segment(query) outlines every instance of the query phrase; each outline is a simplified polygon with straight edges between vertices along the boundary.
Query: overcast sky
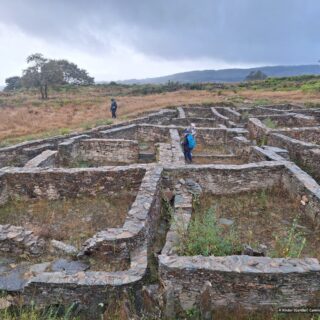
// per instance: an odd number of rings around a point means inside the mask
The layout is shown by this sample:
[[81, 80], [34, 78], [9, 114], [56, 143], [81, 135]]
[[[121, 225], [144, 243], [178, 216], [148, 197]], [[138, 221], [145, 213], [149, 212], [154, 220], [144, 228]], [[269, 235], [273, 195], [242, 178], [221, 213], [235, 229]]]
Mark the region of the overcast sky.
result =
[[315, 0], [83, 0], [0, 0], [0, 86], [6, 77], [21, 74], [21, 70], [26, 67], [25, 58], [32, 53], [39, 52], [50, 58], [66, 58], [84, 68], [98, 81], [151, 77], [198, 69], [218, 69], [232, 67], [245, 67], [262, 65], [293, 64], [315, 64], [320, 58], [320, 0]]

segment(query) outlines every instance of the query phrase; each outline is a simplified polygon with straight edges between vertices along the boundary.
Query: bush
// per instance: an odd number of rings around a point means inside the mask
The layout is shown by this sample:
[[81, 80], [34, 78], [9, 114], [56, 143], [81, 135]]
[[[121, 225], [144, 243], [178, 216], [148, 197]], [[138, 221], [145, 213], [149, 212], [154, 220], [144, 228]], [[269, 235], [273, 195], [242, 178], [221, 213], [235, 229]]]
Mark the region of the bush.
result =
[[320, 81], [319, 81], [312, 83], [308, 83], [301, 86], [302, 91], [305, 92], [320, 92]]

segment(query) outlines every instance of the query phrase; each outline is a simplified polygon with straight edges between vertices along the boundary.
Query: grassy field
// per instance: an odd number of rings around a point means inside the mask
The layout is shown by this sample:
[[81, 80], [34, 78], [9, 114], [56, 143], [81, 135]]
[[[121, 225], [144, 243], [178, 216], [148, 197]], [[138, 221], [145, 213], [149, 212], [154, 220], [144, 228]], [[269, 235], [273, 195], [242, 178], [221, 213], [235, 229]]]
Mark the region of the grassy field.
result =
[[207, 84], [201, 84], [181, 85], [177, 84], [161, 85], [99, 85], [88, 87], [61, 87], [50, 90], [48, 100], [42, 101], [37, 91], [0, 92], [0, 147], [27, 140], [84, 130], [100, 125], [112, 123], [110, 111], [110, 98], [115, 97], [118, 103], [118, 118], [113, 123], [117, 123], [133, 117], [140, 113], [159, 109], [168, 106], [187, 104], [206, 104], [216, 102], [232, 103], [236, 106], [247, 104], [259, 105], [263, 104], [289, 102], [311, 106], [320, 105], [320, 77], [292, 77], [294, 78], [270, 79], [260, 82], [244, 83], [227, 85]]

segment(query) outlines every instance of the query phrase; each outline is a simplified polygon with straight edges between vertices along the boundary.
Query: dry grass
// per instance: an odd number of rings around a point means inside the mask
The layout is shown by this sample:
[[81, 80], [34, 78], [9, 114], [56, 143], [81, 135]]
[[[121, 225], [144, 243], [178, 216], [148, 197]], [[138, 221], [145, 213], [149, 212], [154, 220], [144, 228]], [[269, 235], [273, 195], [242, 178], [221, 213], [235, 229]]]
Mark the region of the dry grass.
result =
[[[3, 145], [5, 141], [11, 138], [11, 142], [33, 138], [40, 136], [67, 133], [71, 130], [87, 129], [111, 120], [109, 108], [111, 93], [99, 87], [92, 87], [68, 92], [54, 93], [47, 102], [39, 100], [38, 93], [17, 93], [9, 96], [0, 93], [0, 141]], [[180, 91], [140, 96], [117, 96], [119, 118], [116, 122], [122, 121], [143, 112], [159, 109], [168, 106], [186, 104], [220, 102], [253, 103], [261, 101], [276, 102], [289, 102], [298, 103], [309, 102], [320, 103], [320, 95], [315, 93], [309, 94], [298, 91], [279, 91], [243, 90], [237, 91], [227, 90], [221, 91], [189, 90], [180, 90]]]

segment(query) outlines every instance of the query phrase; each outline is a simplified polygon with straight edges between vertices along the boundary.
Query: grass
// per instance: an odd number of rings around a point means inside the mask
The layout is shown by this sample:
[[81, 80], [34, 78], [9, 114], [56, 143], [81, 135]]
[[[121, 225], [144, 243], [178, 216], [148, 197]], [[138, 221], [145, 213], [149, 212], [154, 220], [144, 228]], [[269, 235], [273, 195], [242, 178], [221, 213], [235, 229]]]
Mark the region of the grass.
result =
[[291, 227], [288, 230], [286, 236], [282, 237], [275, 235], [275, 247], [272, 256], [276, 257], [293, 258], [300, 258], [302, 252], [306, 244], [306, 239], [303, 235], [297, 228], [297, 219], [295, 218], [292, 223]]
[[273, 102], [272, 100], [264, 98], [260, 98], [262, 99], [256, 99], [253, 104], [255, 105], [253, 106], [260, 106], [272, 104]]
[[194, 256], [195, 255], [212, 256], [210, 255], [219, 256], [223, 256], [235, 254], [239, 249], [239, 244], [237, 235], [233, 229], [229, 228], [227, 232], [218, 224], [214, 209], [211, 208], [206, 211], [204, 215], [200, 215], [196, 213], [194, 218], [190, 223], [187, 230], [184, 232], [179, 232], [180, 237], [178, 251], [180, 255]]
[[[202, 222], [201, 215], [207, 218], [205, 214], [209, 208], [214, 208], [214, 214], [215, 218], [209, 216], [205, 223], [215, 226], [215, 220], [222, 218], [232, 219], [234, 223], [236, 235], [242, 245], [249, 244], [252, 248], [259, 249], [260, 245], [265, 245], [267, 256], [280, 257], [312, 257], [319, 258], [319, 252], [320, 238], [317, 231], [317, 225], [308, 219], [304, 212], [305, 208], [301, 205], [299, 197], [293, 197], [285, 190], [280, 187], [273, 187], [275, 188], [258, 191], [246, 192], [231, 195], [222, 195], [202, 194], [196, 207], [197, 214], [195, 217], [199, 216], [197, 223]], [[205, 235], [207, 231], [205, 229], [202, 234]], [[192, 239], [197, 242], [196, 236]], [[212, 237], [209, 233], [208, 240]], [[199, 239], [203, 236], [200, 233]], [[228, 238], [228, 228], [226, 234]]]
[[86, 239], [90, 237], [96, 232], [109, 227], [119, 227], [124, 223], [127, 213], [136, 196], [136, 192], [125, 192], [123, 191], [111, 198], [102, 194], [94, 196], [83, 196], [79, 198], [71, 198], [55, 200], [38, 199], [33, 201], [13, 200], [0, 207], [0, 224], [10, 224], [22, 226], [29, 230], [33, 230], [37, 234], [45, 238], [64, 241], [73, 245], [79, 248]]
[[35, 305], [33, 304], [29, 307], [22, 307], [8, 308], [0, 311], [0, 319], [3, 320], [18, 320], [16, 319], [23, 320], [76, 320], [81, 319], [72, 315], [74, 309], [74, 305], [72, 305], [67, 308], [62, 312], [59, 308], [55, 308], [51, 307], [46, 309], [37, 309]]
[[264, 126], [265, 124], [268, 128], [273, 129], [277, 128], [277, 126], [276, 121], [275, 123], [272, 119], [268, 117], [268, 119], [267, 117], [264, 121], [263, 119]]
[[66, 135], [72, 132], [70, 128], [57, 128], [59, 129], [55, 129], [48, 131], [36, 134], [29, 134], [24, 136], [14, 137], [6, 139], [3, 139], [0, 143], [0, 147], [6, 147], [15, 144], [38, 139], [42, 139], [49, 138], [53, 136]]
[[58, 134], [59, 130], [63, 131], [67, 129], [71, 131], [86, 130], [95, 126], [111, 123], [110, 104], [110, 97], [116, 97], [119, 107], [118, 111], [119, 119], [114, 120], [114, 124], [135, 116], [140, 113], [156, 110], [169, 106], [192, 104], [199, 104], [206, 105], [214, 103], [223, 103], [228, 104], [233, 103], [240, 106], [246, 103], [256, 105], [268, 103], [279, 103], [289, 101], [293, 103], [304, 103], [316, 105], [320, 104], [320, 93], [316, 90], [309, 90], [310, 85], [317, 87], [315, 83], [320, 78], [308, 77], [294, 77], [296, 78], [270, 79], [257, 83], [221, 84], [180, 84], [174, 83], [163, 85], [121, 85], [114, 83], [110, 85], [100, 85], [85, 87], [62, 86], [50, 90], [49, 99], [45, 101], [39, 100], [39, 93], [35, 90], [27, 90], [10, 93], [0, 93], [0, 142], [2, 146], [31, 139], [52, 136]]

